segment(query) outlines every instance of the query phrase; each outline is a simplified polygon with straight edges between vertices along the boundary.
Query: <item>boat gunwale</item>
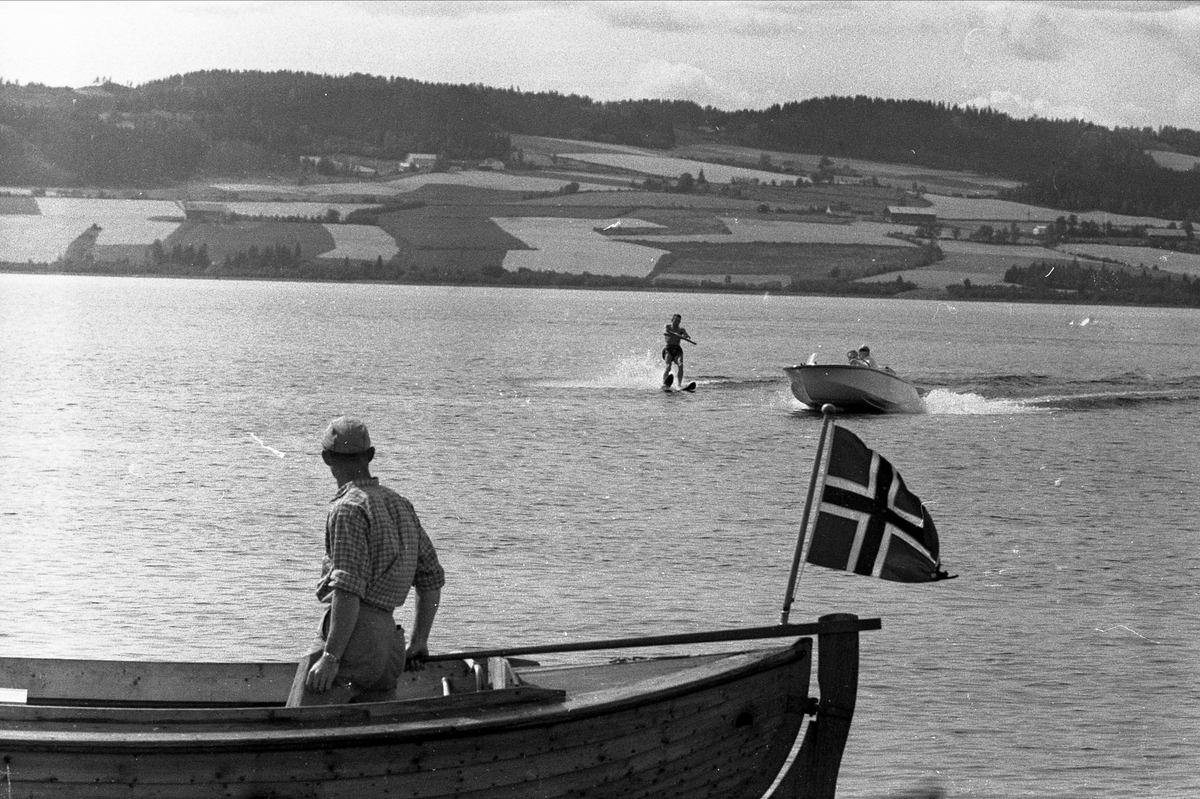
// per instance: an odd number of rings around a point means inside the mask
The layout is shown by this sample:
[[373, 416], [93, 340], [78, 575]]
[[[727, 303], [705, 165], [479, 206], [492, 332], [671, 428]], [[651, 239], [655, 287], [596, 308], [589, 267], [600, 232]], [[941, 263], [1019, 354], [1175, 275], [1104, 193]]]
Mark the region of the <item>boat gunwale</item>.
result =
[[[529, 702], [498, 705], [485, 717], [468, 717], [454, 711], [480, 709], [463, 706], [446, 708], [454, 717], [428, 709], [415, 719], [406, 713], [414, 702], [439, 702], [452, 697], [304, 708], [235, 708], [235, 717], [227, 716], [231, 708], [185, 708], [170, 712], [182, 720], [174, 722], [162, 718], [164, 709], [27, 706], [0, 706], [0, 725], [17, 720], [30, 726], [45, 722], [110, 724], [122, 726], [111, 731], [89, 730], [0, 729], [0, 742], [8, 752], [52, 749], [60, 752], [135, 751], [145, 754], [203, 747], [206, 752], [247, 749], [299, 749], [402, 744], [583, 721], [712, 689], [777, 669], [812, 655], [812, 638], [805, 636], [787, 646], [731, 653], [723, 658], [666, 675], [658, 675], [623, 686], [581, 692], [569, 697], [565, 692], [531, 686], [459, 695], [464, 697], [483, 696], [533, 687]], [[216, 731], [204, 730], [163, 729], [167, 724], [178, 727], [187, 724], [238, 724], [238, 729]], [[263, 728], [267, 724], [291, 724], [286, 728]]]

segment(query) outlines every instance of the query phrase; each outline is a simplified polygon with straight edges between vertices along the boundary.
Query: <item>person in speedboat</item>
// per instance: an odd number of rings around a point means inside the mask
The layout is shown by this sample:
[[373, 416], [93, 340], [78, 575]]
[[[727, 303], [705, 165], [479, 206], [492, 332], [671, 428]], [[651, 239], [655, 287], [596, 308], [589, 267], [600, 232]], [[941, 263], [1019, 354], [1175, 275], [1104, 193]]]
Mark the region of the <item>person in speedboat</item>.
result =
[[873, 368], [878, 368], [878, 365], [871, 355], [870, 349], [868, 345], [864, 344], [860, 346], [857, 352], [858, 359], [861, 363], [859, 364]]

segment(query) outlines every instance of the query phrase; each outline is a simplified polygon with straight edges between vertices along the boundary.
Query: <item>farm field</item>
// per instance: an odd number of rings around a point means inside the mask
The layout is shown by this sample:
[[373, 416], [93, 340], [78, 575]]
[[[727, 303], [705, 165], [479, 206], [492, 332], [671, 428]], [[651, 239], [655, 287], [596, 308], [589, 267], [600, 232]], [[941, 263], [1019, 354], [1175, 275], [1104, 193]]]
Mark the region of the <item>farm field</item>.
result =
[[29, 262], [44, 263], [53, 261], [65, 252], [69, 244], [91, 225], [80, 220], [27, 215], [0, 215], [0, 262], [24, 263]]
[[303, 256], [310, 258], [333, 250], [336, 245], [326, 226], [316, 223], [274, 222], [239, 222], [224, 224], [185, 223], [163, 240], [164, 247], [169, 251], [176, 245], [198, 248], [203, 244], [212, 262], [218, 263], [254, 246], [260, 250], [281, 245], [293, 251], [298, 245]]
[[717, 281], [728, 280], [741, 281], [742, 276], [775, 280], [784, 275], [782, 282], [787, 285], [800, 281], [828, 281], [836, 275], [846, 279], [885, 272], [893, 275], [901, 270], [914, 269], [923, 261], [923, 253], [916, 247], [903, 248], [858, 244], [802, 244], [783, 242], [751, 242], [716, 244], [689, 242], [673, 242], [662, 246], [670, 250], [670, 257], [662, 260], [656, 277], [673, 281], [689, 275]]
[[180, 210], [173, 202], [148, 200], [87, 199], [52, 197], [34, 198], [39, 214], [0, 214], [0, 261], [21, 262], [44, 262], [56, 260], [74, 240], [94, 225], [99, 225], [101, 230], [96, 243], [108, 246], [133, 245], [149, 245], [156, 239], [164, 239], [178, 227], [180, 221], [161, 221], [162, 217], [180, 218]]
[[18, 215], [23, 214], [32, 215], [36, 215], [40, 213], [36, 200], [32, 197], [27, 195], [21, 196], [0, 196], [0, 215]]
[[1134, 267], [1143, 266], [1193, 276], [1200, 276], [1200, 255], [1147, 247], [1133, 247], [1087, 243], [1071, 243], [1058, 246], [1060, 251], [1084, 257], [1114, 261]]
[[[958, 221], [1038, 223], [1054, 222], [1059, 216], [1068, 217], [1072, 212], [1051, 209], [1003, 200], [983, 198], [967, 198], [930, 194], [925, 194], [923, 198], [931, 204], [930, 210], [937, 214], [940, 222]], [[1075, 216], [1081, 220], [1090, 220], [1102, 225], [1106, 221], [1119, 225], [1143, 225], [1157, 227], [1165, 227], [1171, 221], [1152, 217], [1138, 217], [1100, 212], [1076, 212]]]
[[[394, 239], [375, 226], [309, 224], [314, 228], [328, 232], [316, 233], [299, 224], [271, 226], [253, 222], [230, 225], [185, 224], [180, 207], [173, 201], [42, 197], [33, 199], [39, 214], [11, 211], [11, 201], [0, 205], [0, 261], [50, 263], [65, 254], [69, 245], [94, 224], [100, 227], [95, 254], [98, 260], [119, 260], [140, 261], [146, 248], [158, 239], [170, 248], [175, 242], [207, 245], [210, 257], [217, 261], [251, 246], [300, 245], [308, 257], [344, 258], [372, 260], [382, 256], [386, 261], [398, 251]], [[319, 217], [332, 207], [344, 215], [365, 205], [287, 202], [283, 203], [227, 203], [230, 210], [249, 215]]]
[[409, 192], [428, 185], [459, 185], [477, 188], [522, 192], [554, 192], [559, 191], [570, 182], [577, 182], [581, 191], [607, 192], [629, 187], [616, 186], [609, 182], [599, 183], [588, 183], [577, 180], [566, 180], [562, 178], [550, 178], [527, 175], [514, 175], [501, 172], [479, 171], [463, 171], [451, 173], [424, 173], [389, 181], [385, 184], [403, 192]]
[[1189, 171], [1196, 168], [1200, 161], [1200, 156], [1164, 151], [1148, 151], [1149, 155], [1159, 166], [1178, 171]]
[[[715, 176], [723, 173], [712, 171], [719, 167], [718, 161], [733, 161], [741, 174], [752, 174], [768, 181], [794, 180], [795, 176], [773, 171], [755, 169], [764, 155], [775, 165], [791, 168], [798, 172], [816, 172], [823, 156], [819, 154], [802, 154], [704, 142], [681, 144], [666, 152], [617, 144], [587, 143], [544, 137], [513, 135], [513, 143], [523, 149], [527, 157], [540, 157], [548, 162], [551, 155], [571, 157], [575, 154], [600, 155], [621, 154], [655, 159], [657, 172], [648, 173], [675, 177], [687, 170], [696, 176], [702, 167], [709, 182], [720, 182]], [[916, 182], [931, 191], [948, 194], [957, 193], [993, 194], [1001, 188], [1012, 188], [1020, 185], [1015, 181], [964, 172], [934, 170], [902, 164], [890, 164], [857, 159], [833, 158], [833, 162], [840, 167], [846, 167], [860, 174], [854, 181], [876, 177], [880, 181], [905, 188]], [[626, 168], [635, 161], [623, 162]]]
[[223, 203], [229, 210], [240, 215], [268, 217], [300, 217], [306, 219], [323, 218], [329, 210], [336, 210], [343, 219], [355, 210], [374, 207], [372, 204], [298, 201], [294, 202], [280, 201], [235, 201]]
[[524, 268], [536, 271], [553, 271], [562, 273], [646, 277], [655, 267], [665, 250], [629, 243], [595, 232], [595, 227], [602, 227], [615, 221], [556, 217], [497, 217], [494, 222], [512, 236], [526, 243], [531, 250], [510, 250], [505, 255], [503, 265], [509, 272]]
[[[876, 177], [882, 182], [907, 187], [913, 183], [921, 184], [928, 190], [940, 193], [993, 193], [1002, 188], [1014, 188], [1020, 184], [1015, 181], [965, 172], [932, 170], [911, 165], [893, 164], [848, 158], [831, 158], [835, 165], [848, 168], [866, 178]], [[800, 154], [707, 143], [696, 143], [677, 147], [671, 152], [682, 157], [702, 160], [732, 158], [745, 163], [755, 163], [764, 153], [776, 164], [786, 165], [793, 164], [801, 171], [810, 172], [817, 169], [823, 156], [819, 154]]]
[[732, 198], [714, 194], [679, 194], [630, 191], [619, 193], [615, 192], [597, 193], [584, 192], [530, 200], [523, 202], [527, 205], [560, 207], [565, 208], [611, 208], [616, 207], [638, 209], [647, 208], [717, 210], [733, 213], [744, 210], [747, 215], [755, 213], [760, 201]]
[[768, 184], [773, 183], [795, 182], [796, 176], [749, 168], [738, 167], [659, 155], [624, 153], [564, 152], [560, 157], [653, 176], [675, 178], [684, 173], [691, 173], [693, 177], [698, 177], [700, 170], [704, 172], [706, 180], [711, 183], [732, 183], [734, 179], [755, 180]]
[[207, 187], [241, 197], [249, 195], [263, 201], [285, 201], [279, 198], [301, 201], [301, 198], [367, 196], [390, 196], [401, 193], [401, 190], [395, 189], [382, 182], [360, 182], [338, 183], [307, 183], [303, 184], [283, 183], [206, 182]]
[[1054, 251], [1041, 246], [1027, 245], [1010, 245], [992, 244], [963, 240], [938, 240], [938, 246], [948, 258], [954, 256], [980, 256], [1010, 261], [1010, 263], [1022, 263], [1046, 260], [1069, 260], [1069, 258], [1058, 254]]
[[395, 196], [415, 191], [429, 185], [451, 185], [519, 192], [557, 192], [570, 182], [580, 183], [580, 190], [595, 191], [611, 191], [629, 187], [627, 183], [623, 186], [608, 182], [587, 183], [577, 178], [567, 179], [563, 177], [541, 177], [486, 171], [462, 171], [447, 173], [424, 173], [383, 181], [368, 182], [287, 184], [281, 183], [232, 183], [216, 182], [208, 184], [214, 189], [238, 195], [301, 197], [364, 196]]
[[677, 235], [667, 232], [646, 241], [733, 243], [751, 243], [755, 242], [809, 244], [867, 244], [879, 246], [911, 248], [917, 246], [907, 241], [887, 236], [891, 232], [913, 233], [915, 228], [911, 226], [864, 221], [842, 224], [765, 220], [753, 217], [720, 217], [720, 221], [728, 228], [729, 234]]
[[941, 289], [948, 285], [962, 283], [967, 280], [976, 285], [1002, 285], [1004, 273], [1012, 266], [1026, 267], [1034, 263], [1070, 262], [1075, 257], [1070, 254], [1035, 246], [1011, 245], [995, 245], [966, 241], [943, 240], [938, 242], [945, 256], [942, 260], [927, 266], [902, 272], [895, 272], [861, 279], [861, 282], [888, 282], [900, 276], [924, 289]]
[[353, 225], [327, 224], [322, 226], [333, 239], [334, 249], [320, 253], [321, 258], [349, 259], [354, 260], [373, 260], [382, 258], [385, 263], [398, 253], [398, 248], [394, 239], [381, 228], [367, 225]]
[[[1035, 246], [1005, 246], [941, 239], [944, 260], [920, 267], [926, 255], [919, 246], [888, 234], [914, 234], [915, 226], [878, 222], [888, 205], [907, 204], [900, 189], [854, 184], [783, 187], [758, 184], [720, 186], [736, 176], [778, 181], [789, 177], [763, 170], [725, 166], [629, 147], [514, 136], [529, 160], [576, 155], [600, 172], [571, 171], [560, 162], [557, 169], [538, 172], [471, 171], [415, 174], [386, 180], [293, 185], [280, 181], [199, 181], [182, 190], [183, 197], [226, 197], [222, 204], [241, 216], [311, 219], [305, 222], [187, 223], [168, 189], [149, 193], [158, 199], [93, 199], [57, 196], [53, 188], [37, 198], [21, 187], [0, 198], [0, 261], [47, 263], [60, 258], [81, 234], [99, 225], [93, 254], [97, 262], [140, 261], [157, 238], [167, 247], [203, 244], [214, 263], [252, 248], [284, 246], [310, 260], [383, 262], [429, 277], [495, 268], [609, 276], [651, 277], [678, 282], [727, 281], [759, 285], [830, 279], [831, 275], [871, 282], [911, 281], [924, 290], [939, 291], [954, 283], [997, 284], [1011, 265], [1102, 258], [1200, 276], [1200, 255], [1098, 244], [1066, 244], [1059, 253]], [[1067, 213], [981, 196], [966, 198], [927, 192], [931, 208], [942, 220], [994, 225], [1048, 223]], [[953, 187], [983, 196], [1003, 183], [964, 173], [933, 173], [904, 166], [838, 160], [869, 176]], [[672, 177], [702, 168], [713, 189], [706, 193], [645, 192], [631, 187], [632, 177], [601, 173], [607, 166]], [[331, 209], [342, 217], [399, 196], [406, 198], [369, 225], [326, 224], [323, 220]], [[674, 152], [752, 162], [764, 155], [756, 150], [696, 144]], [[1167, 220], [1078, 213], [1080, 219], [1163, 226]], [[775, 164], [788, 160], [799, 169], [815, 169], [819, 156], [766, 153]], [[560, 193], [569, 182], [580, 183], [580, 191]]]

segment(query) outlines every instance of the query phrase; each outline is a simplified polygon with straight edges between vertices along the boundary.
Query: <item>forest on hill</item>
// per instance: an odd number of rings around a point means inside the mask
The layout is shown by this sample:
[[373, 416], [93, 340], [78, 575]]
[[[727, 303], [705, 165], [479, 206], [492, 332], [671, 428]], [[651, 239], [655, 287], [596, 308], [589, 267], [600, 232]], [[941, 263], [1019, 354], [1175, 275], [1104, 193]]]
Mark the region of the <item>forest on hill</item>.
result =
[[434, 153], [444, 162], [515, 158], [511, 134], [537, 135], [670, 150], [681, 136], [762, 149], [970, 171], [1020, 181], [1004, 198], [1069, 211], [1098, 211], [1200, 222], [1200, 171], [1174, 171], [1158, 166], [1145, 151], [1154, 149], [1200, 156], [1200, 132], [1172, 128], [1110, 129], [1080, 120], [1016, 119], [995, 111], [920, 101], [849, 97], [814, 98], [757, 110], [725, 111], [684, 101], [634, 100], [601, 103], [582, 96], [471, 85], [440, 84], [359, 74], [336, 76], [297, 72], [246, 72], [217, 70], [176, 75], [135, 87], [107, 83], [82, 90], [0, 83], [0, 184], [123, 187], [165, 186], [198, 177], [295, 168], [298, 157], [343, 154], [400, 161], [409, 153]]

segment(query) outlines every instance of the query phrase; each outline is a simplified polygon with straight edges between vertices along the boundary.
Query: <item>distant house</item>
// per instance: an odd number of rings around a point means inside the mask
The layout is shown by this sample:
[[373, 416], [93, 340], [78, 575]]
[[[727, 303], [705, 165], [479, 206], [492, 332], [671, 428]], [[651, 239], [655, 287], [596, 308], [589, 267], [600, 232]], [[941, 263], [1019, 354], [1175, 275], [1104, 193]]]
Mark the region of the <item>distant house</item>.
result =
[[895, 206], [887, 206], [887, 212], [889, 221], [895, 224], [920, 225], [932, 225], [937, 223], [937, 214], [930, 209], [923, 207]]
[[221, 222], [229, 218], [230, 210], [226, 204], [217, 202], [189, 201], [179, 201], [177, 204], [183, 212], [186, 220], [190, 221], [211, 222]]
[[406, 159], [398, 165], [403, 169], [413, 169], [432, 168], [437, 160], [436, 154], [430, 154], [410, 153]]

